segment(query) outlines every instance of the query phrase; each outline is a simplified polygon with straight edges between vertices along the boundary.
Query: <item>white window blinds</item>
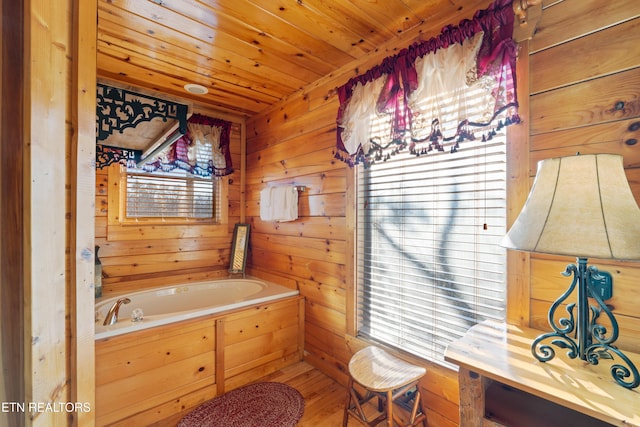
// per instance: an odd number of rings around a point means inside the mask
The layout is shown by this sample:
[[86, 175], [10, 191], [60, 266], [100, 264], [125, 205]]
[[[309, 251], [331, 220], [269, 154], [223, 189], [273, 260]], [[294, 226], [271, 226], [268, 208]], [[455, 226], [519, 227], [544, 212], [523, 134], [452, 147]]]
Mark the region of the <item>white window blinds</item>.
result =
[[216, 219], [216, 209], [219, 205], [216, 201], [218, 178], [199, 178], [179, 176], [168, 176], [132, 173], [128, 172], [127, 177], [126, 216], [130, 218], [173, 218]]
[[419, 156], [394, 156], [367, 169], [359, 168], [357, 222], [357, 264], [360, 334], [428, 359], [444, 362], [443, 354], [447, 345], [464, 334], [469, 327], [485, 319], [503, 319], [505, 314], [505, 282], [506, 254], [499, 244], [506, 231], [506, 159], [504, 135], [498, 134], [487, 141], [466, 142], [457, 153], [435, 152]]

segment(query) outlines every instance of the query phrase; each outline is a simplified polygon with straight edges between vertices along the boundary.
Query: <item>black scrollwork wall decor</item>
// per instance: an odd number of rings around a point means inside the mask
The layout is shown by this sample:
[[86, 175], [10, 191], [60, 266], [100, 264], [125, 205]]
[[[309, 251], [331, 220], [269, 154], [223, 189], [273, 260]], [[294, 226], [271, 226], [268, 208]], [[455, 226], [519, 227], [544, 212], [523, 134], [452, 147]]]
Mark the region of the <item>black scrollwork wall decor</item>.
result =
[[119, 163], [129, 167], [135, 167], [141, 158], [142, 150], [134, 150], [97, 144], [96, 147], [96, 168], [101, 169], [115, 163]]
[[186, 133], [187, 127], [187, 105], [176, 103], [114, 87], [101, 84], [97, 84], [96, 132], [98, 141], [103, 141], [115, 131], [123, 132], [125, 128], [135, 127], [138, 123], [151, 120], [157, 117], [165, 120], [170, 119], [178, 120], [180, 132]]

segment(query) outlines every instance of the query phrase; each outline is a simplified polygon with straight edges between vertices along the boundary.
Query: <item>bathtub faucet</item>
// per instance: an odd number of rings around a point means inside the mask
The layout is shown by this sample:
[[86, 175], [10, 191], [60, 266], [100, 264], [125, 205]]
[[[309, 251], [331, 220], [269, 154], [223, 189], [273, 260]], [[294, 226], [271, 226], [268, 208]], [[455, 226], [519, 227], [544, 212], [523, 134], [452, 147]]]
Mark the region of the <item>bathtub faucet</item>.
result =
[[132, 301], [128, 298], [124, 297], [120, 298], [110, 307], [103, 323], [103, 325], [112, 325], [116, 323], [118, 319], [118, 313], [121, 305], [130, 303]]

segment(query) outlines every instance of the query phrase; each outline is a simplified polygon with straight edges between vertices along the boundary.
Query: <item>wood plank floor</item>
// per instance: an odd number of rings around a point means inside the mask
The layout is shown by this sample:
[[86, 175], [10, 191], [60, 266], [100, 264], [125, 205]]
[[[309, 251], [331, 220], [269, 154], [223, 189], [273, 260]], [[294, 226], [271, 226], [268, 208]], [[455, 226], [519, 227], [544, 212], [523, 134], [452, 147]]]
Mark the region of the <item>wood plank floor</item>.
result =
[[[344, 408], [346, 397], [346, 388], [306, 362], [298, 362], [273, 373], [260, 379], [260, 381], [275, 381], [285, 383], [297, 389], [303, 396], [305, 400], [305, 408], [303, 416], [298, 424], [298, 427], [342, 427]], [[358, 421], [350, 417], [348, 427], [363, 426]], [[386, 425], [383, 421], [380, 425]]]
[[[288, 366], [264, 377], [257, 379], [255, 382], [272, 381], [285, 383], [297, 389], [305, 399], [305, 407], [303, 416], [296, 427], [342, 427], [344, 408], [347, 389], [308, 363], [302, 361]], [[153, 427], [174, 427], [186, 413], [178, 413], [153, 425]], [[363, 426], [351, 416], [347, 427], [359, 427]], [[372, 405], [366, 409], [368, 413], [376, 408]], [[379, 426], [387, 425], [382, 421]]]

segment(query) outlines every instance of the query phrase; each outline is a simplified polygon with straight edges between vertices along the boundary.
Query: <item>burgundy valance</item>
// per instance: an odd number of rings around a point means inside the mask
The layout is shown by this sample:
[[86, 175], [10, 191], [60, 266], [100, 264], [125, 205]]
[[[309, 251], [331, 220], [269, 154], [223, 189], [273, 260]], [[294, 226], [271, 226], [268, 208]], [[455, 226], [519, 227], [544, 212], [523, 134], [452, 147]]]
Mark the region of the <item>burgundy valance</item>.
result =
[[[232, 123], [228, 121], [197, 114], [193, 114], [188, 120], [188, 124], [198, 124], [212, 127], [216, 127], [220, 129], [219, 142], [219, 151], [224, 157], [225, 161], [224, 166], [220, 163], [216, 169], [214, 175], [220, 176], [227, 175], [233, 172], [231, 155], [229, 147], [230, 143], [230, 136]], [[193, 129], [188, 127], [187, 137], [193, 141], [194, 137], [191, 133]]]
[[[337, 116], [337, 146], [336, 157], [352, 165], [362, 163], [369, 165], [408, 148], [412, 154], [420, 154], [434, 148], [443, 151], [447, 142], [451, 151], [457, 151], [459, 141], [474, 139], [477, 131], [490, 135], [494, 128], [518, 122], [515, 70], [517, 44], [512, 39], [514, 15], [510, 0], [497, 0], [486, 9], [476, 12], [473, 18], [461, 21], [457, 26], [447, 25], [439, 35], [429, 40], [413, 44], [396, 55], [384, 59], [381, 64], [353, 78], [337, 90], [340, 104]], [[453, 82], [442, 83], [438, 80], [450, 80], [454, 75], [459, 77], [458, 87], [476, 90], [473, 96], [488, 99], [485, 107], [492, 111], [472, 112], [477, 107], [468, 107], [458, 89], [448, 91], [446, 100], [441, 100], [436, 91], [452, 87]], [[444, 108], [442, 102], [453, 102], [458, 102], [456, 116], [443, 117], [442, 111], [450, 111], [451, 107]], [[417, 145], [428, 142], [428, 149], [420, 150]], [[367, 127], [377, 127], [372, 133], [367, 134]], [[487, 95], [478, 95], [478, 90], [484, 90]], [[460, 69], [465, 62], [469, 69]], [[495, 121], [500, 114], [503, 119]]]
[[167, 172], [176, 169], [185, 170], [192, 174], [205, 177], [212, 176], [224, 176], [233, 172], [229, 148], [231, 123], [227, 121], [198, 114], [194, 114], [187, 120], [187, 133], [178, 139], [166, 149], [157, 155], [156, 159], [143, 165], [143, 169], [148, 172], [153, 172], [159, 170]]
[[187, 133], [182, 136], [143, 165], [137, 165], [141, 160], [141, 150], [132, 150], [98, 144], [96, 156], [98, 169], [114, 163], [120, 163], [134, 169], [139, 168], [147, 172], [153, 172], [158, 171], [169, 172], [176, 169], [184, 170], [192, 174], [205, 177], [214, 176], [224, 176], [233, 173], [232, 161], [229, 147], [230, 143], [231, 122], [194, 113], [187, 121]]

